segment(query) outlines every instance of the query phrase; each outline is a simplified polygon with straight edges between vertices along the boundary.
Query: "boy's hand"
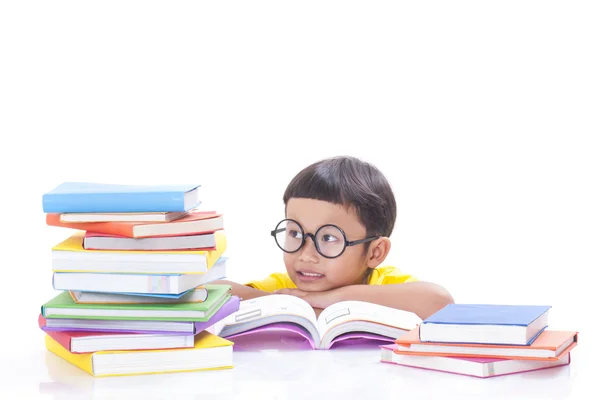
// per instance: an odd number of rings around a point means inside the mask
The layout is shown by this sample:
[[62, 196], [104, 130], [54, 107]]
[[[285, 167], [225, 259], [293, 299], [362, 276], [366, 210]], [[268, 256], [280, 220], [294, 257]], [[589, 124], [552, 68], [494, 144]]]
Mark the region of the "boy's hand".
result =
[[337, 302], [342, 301], [341, 294], [341, 288], [337, 288], [331, 290], [319, 292], [309, 292], [298, 289], [281, 289], [274, 292], [276, 294], [286, 294], [295, 296], [303, 299], [309, 303], [313, 308], [318, 308], [323, 309]]

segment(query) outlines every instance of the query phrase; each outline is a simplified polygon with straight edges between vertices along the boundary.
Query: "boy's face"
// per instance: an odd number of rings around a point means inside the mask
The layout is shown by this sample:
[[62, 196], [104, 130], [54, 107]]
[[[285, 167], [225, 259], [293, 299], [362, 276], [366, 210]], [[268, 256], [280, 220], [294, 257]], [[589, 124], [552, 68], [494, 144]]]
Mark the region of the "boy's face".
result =
[[[338, 258], [327, 258], [318, 253], [311, 238], [307, 237], [305, 243], [301, 249], [294, 253], [284, 253], [284, 262], [289, 276], [299, 289], [306, 291], [324, 291], [344, 286], [361, 283], [367, 268], [366, 256], [364, 248], [369, 243], [346, 247], [343, 253]], [[358, 240], [366, 237], [366, 230], [353, 210], [348, 210], [343, 206], [319, 200], [299, 198], [292, 198], [287, 202], [286, 218], [292, 219], [299, 223], [305, 233], [314, 234], [322, 225], [333, 224], [342, 229], [348, 241]]]

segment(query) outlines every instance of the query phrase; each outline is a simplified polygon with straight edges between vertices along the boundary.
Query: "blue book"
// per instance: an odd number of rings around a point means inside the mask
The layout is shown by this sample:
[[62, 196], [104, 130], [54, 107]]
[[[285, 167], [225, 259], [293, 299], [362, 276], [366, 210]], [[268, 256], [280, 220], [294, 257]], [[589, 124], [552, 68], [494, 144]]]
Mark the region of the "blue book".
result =
[[153, 212], [186, 212], [198, 206], [200, 201], [198, 192], [200, 185], [196, 184], [174, 185], [132, 185], [110, 184], [78, 182], [65, 182], [43, 195], [43, 212], [48, 213], [106, 213], [110, 212], [118, 213]]
[[505, 305], [483, 304], [450, 304], [423, 321], [419, 328], [419, 337], [422, 342], [466, 343], [502, 345], [530, 345], [548, 325], [548, 316], [551, 306], [539, 305]]

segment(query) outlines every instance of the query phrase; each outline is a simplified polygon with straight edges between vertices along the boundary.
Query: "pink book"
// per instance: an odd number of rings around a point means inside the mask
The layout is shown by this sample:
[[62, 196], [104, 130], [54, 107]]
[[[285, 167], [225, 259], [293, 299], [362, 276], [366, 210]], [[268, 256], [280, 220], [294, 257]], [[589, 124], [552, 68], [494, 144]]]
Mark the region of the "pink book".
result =
[[397, 348], [396, 344], [381, 346], [381, 362], [409, 367], [445, 372], [482, 378], [486, 378], [544, 369], [562, 366], [570, 364], [571, 359], [569, 352], [559, 359], [554, 361], [540, 360], [524, 360], [500, 358], [447, 357], [441, 356], [423, 356], [400, 354], [394, 352]]

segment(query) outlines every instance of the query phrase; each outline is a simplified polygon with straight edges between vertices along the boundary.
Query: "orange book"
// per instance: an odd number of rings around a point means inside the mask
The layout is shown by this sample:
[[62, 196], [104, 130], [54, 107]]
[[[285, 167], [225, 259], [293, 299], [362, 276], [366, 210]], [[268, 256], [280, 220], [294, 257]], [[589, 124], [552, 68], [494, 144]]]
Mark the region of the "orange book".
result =
[[46, 225], [67, 228], [132, 238], [147, 237], [172, 236], [180, 236], [213, 232], [217, 230], [223, 229], [223, 215], [212, 212], [193, 212], [175, 221], [167, 222], [85, 222], [81, 223], [61, 221], [61, 214], [50, 213], [46, 214]]
[[394, 353], [405, 355], [432, 356], [447, 356], [490, 358], [504, 358], [528, 360], [541, 360], [556, 361], [569, 352], [577, 345], [578, 337], [578, 332], [572, 331], [560, 331], [544, 330], [530, 346], [510, 345], [466, 344], [461, 343], [421, 342], [419, 337], [418, 327], [395, 340], [398, 347]]

